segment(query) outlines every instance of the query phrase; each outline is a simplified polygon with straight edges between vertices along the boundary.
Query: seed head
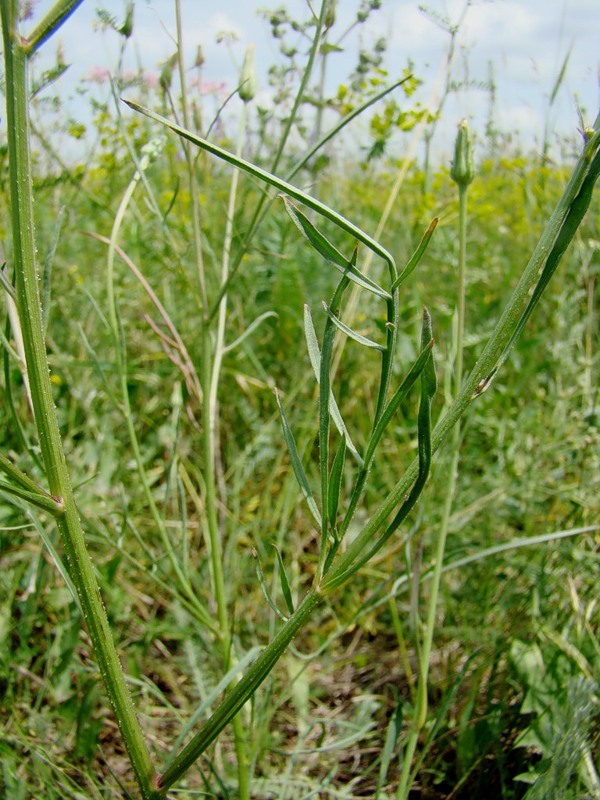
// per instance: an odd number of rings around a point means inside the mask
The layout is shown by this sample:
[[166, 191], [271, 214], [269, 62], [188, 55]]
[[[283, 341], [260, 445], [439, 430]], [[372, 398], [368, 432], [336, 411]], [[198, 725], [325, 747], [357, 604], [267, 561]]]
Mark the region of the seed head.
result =
[[239, 95], [243, 102], [247, 103], [253, 99], [255, 95], [257, 87], [257, 82], [254, 59], [254, 45], [250, 44], [247, 48], [241, 72], [240, 80]]

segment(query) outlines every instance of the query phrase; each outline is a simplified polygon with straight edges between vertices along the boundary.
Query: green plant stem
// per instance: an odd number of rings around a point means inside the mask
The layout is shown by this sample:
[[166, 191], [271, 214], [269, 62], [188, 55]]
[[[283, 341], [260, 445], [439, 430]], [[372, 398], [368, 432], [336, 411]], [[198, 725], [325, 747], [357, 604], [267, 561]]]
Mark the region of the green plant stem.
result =
[[[398, 800], [407, 800], [414, 777], [412, 766], [420, 735], [427, 720], [429, 671], [439, 593], [451, 513], [455, 494], [460, 453], [461, 423], [459, 419], [453, 428], [449, 456], [449, 469], [439, 534], [437, 538], [432, 579], [429, 597], [425, 627], [419, 653], [418, 683], [414, 714], [410, 729], [407, 743], [403, 756], [401, 776], [396, 796]], [[465, 318], [466, 252], [467, 226], [467, 206], [468, 184], [459, 184], [459, 238], [458, 285], [456, 336], [453, 378], [454, 382], [453, 395], [457, 397], [462, 383]]]
[[[204, 494], [211, 566], [219, 627], [219, 634], [224, 672], [230, 669], [232, 660], [231, 651], [232, 646], [223, 565], [223, 549], [217, 514], [216, 458], [215, 443], [216, 420], [212, 417], [210, 403], [205, 401], [203, 405], [203, 426], [202, 437], [205, 466], [203, 471], [204, 485]], [[235, 716], [233, 722], [238, 778], [238, 789], [240, 800], [249, 800], [249, 773], [243, 725], [239, 716]], [[203, 351], [200, 376], [205, 398], [209, 396], [213, 358], [209, 326], [203, 325], [201, 338]]]
[[[453, 428], [450, 446], [450, 460], [447, 487], [440, 530], [437, 542], [432, 581], [429, 598], [428, 612], [421, 652], [419, 695], [417, 721], [420, 730], [424, 725], [427, 711], [427, 683], [439, 590], [450, 518], [456, 486], [460, 453], [461, 423], [459, 419]], [[463, 357], [465, 318], [466, 239], [467, 227], [467, 186], [459, 186], [459, 270], [457, 327], [454, 373], [454, 396], [458, 395], [462, 383], [463, 373]]]
[[225, 726], [230, 722], [269, 674], [298, 632], [304, 626], [316, 607], [322, 603], [325, 598], [312, 588], [294, 613], [280, 629], [272, 640], [249, 669], [240, 682], [236, 684], [204, 726], [192, 739], [163, 774], [158, 776], [157, 787], [164, 794], [187, 770], [218, 736]]
[[64, 504], [64, 512], [56, 521], [66, 555], [71, 578], [75, 586], [101, 674], [143, 796], [147, 800], [157, 797], [153, 789], [154, 770], [126, 683], [124, 674], [112, 636], [84, 536], [69, 477], [53, 400], [44, 338], [35, 247], [31, 165], [30, 161], [27, 71], [27, 55], [21, 43], [17, 29], [18, 3], [2, 0], [0, 6], [4, 51], [13, 248], [16, 270], [17, 302], [23, 335], [35, 422], [50, 494]]
[[[326, 581], [319, 587], [314, 587], [243, 678], [231, 691], [203, 728], [199, 731], [158, 780], [157, 785], [164, 794], [214, 740], [261, 684], [294, 637], [320, 603], [327, 584], [333, 585], [336, 578], [350, 577], [357, 558], [398, 507], [419, 473], [419, 464], [417, 460], [408, 469], [391, 494], [358, 536], [328, 572]], [[591, 138], [576, 166], [564, 193], [543, 234], [488, 343], [470, 376], [466, 379], [462, 390], [434, 432], [432, 446], [437, 450], [445, 437], [465, 411], [472, 401], [482, 377], [489, 374], [509, 337], [525, 299], [553, 245], [571, 206], [578, 194], [600, 142], [600, 132]], [[241, 166], [229, 153], [223, 156], [236, 166]], [[348, 230], [349, 223], [343, 219], [341, 227]], [[320, 210], [322, 205], [316, 201], [309, 201]], [[291, 187], [294, 196], [305, 200]], [[267, 174], [268, 182], [273, 183], [274, 177]], [[155, 118], [153, 112], [143, 112]], [[190, 137], [189, 132], [182, 132], [184, 136]], [[171, 127], [177, 127], [162, 118]]]
[[[205, 497], [206, 523], [210, 545], [210, 556], [224, 673], [228, 673], [232, 665], [233, 649], [223, 563], [223, 540], [218, 521], [217, 459], [220, 447], [218, 393], [222, 363], [225, 350], [225, 335], [227, 315], [227, 293], [223, 293], [219, 300], [215, 341], [211, 341], [211, 318], [202, 250], [202, 236], [195, 157], [190, 144], [186, 141], [185, 148], [192, 201], [192, 221], [194, 233], [194, 246], [198, 268], [203, 314], [201, 337], [201, 362], [200, 375], [203, 400], [202, 412], [203, 422], [202, 440], [204, 463], [203, 473]], [[250, 775], [243, 721], [237, 714], [233, 722], [237, 767], [239, 800], [250, 800]], [[220, 285], [227, 286], [239, 172], [234, 169], [230, 188], [220, 281]], [[190, 123], [186, 89], [180, 0], [176, 0], [178, 63], [182, 97], [182, 109], [184, 126], [189, 129]], [[245, 137], [247, 104], [243, 103], [236, 153], [240, 157]]]
[[[566, 233], [563, 225], [578, 197], [596, 155], [600, 150], [600, 119], [599, 115], [594, 134], [587, 142], [561, 198], [546, 225], [530, 259], [511, 294], [495, 327], [482, 353], [472, 370], [465, 379], [460, 393], [435, 427], [432, 436], [432, 453], [436, 452], [475, 398], [479, 396], [488, 384], [489, 380], [518, 321], [529, 292], [535, 284], [541, 269], [553, 252], [554, 245], [560, 232]], [[333, 582], [351, 569], [352, 565], [377, 532], [385, 525], [388, 518], [401, 503], [417, 477], [419, 470], [418, 458], [414, 460], [363, 529], [334, 564], [327, 577], [327, 583]], [[567, 232], [572, 238], [578, 228], [574, 227]]]
[[[387, 499], [342, 556], [334, 563], [320, 587], [314, 587], [243, 678], [226, 697], [207, 723], [177, 757], [157, 782], [161, 790], [166, 791], [215, 739], [267, 676], [294, 637], [320, 602], [324, 593], [351, 576], [361, 553], [398, 507], [419, 474], [419, 461], [414, 461]], [[561, 227], [578, 195], [600, 143], [600, 133], [596, 133], [587, 143], [583, 154], [576, 165], [564, 193], [548, 223], [532, 256], [510, 298], [481, 357], [466, 380], [460, 393], [434, 431], [431, 450], [437, 449], [471, 403], [484, 376], [489, 375], [519, 318], [519, 313], [540, 269], [551, 252]], [[277, 185], [278, 179], [255, 168], [258, 177], [266, 177], [266, 182]], [[222, 151], [216, 153], [237, 166], [242, 165], [229, 154]], [[323, 206], [310, 198], [307, 205], [321, 211]], [[289, 187], [293, 196], [305, 201], [293, 187]], [[347, 230], [353, 227], [345, 219], [340, 226]], [[178, 130], [183, 136], [190, 137], [189, 132]], [[360, 239], [372, 242], [361, 232]], [[162, 119], [170, 128], [178, 127]], [[152, 112], [143, 111], [150, 116], [157, 118]], [[324, 215], [331, 217], [331, 212], [327, 209]], [[211, 150], [215, 146], [209, 145], [205, 148]]]
[[24, 43], [25, 54], [30, 55], [37, 51], [42, 44], [49, 39], [77, 8], [82, 4], [83, 0], [58, 0], [39, 22], [31, 32]]
[[[218, 390], [223, 357], [226, 351], [225, 340], [225, 334], [227, 315], [227, 292], [221, 296], [217, 320], [217, 331], [214, 352], [214, 359], [210, 381], [210, 388], [208, 405], [210, 410], [211, 434], [215, 443], [214, 447], [216, 450], [218, 434], [217, 428], [218, 414]], [[230, 263], [231, 246], [233, 237], [233, 227], [239, 178], [239, 170], [234, 170], [232, 176], [228, 203], [221, 272], [221, 285], [227, 287]], [[241, 157], [245, 136], [247, 116], [247, 104], [244, 102], [240, 116], [240, 124], [236, 149], [236, 156]]]

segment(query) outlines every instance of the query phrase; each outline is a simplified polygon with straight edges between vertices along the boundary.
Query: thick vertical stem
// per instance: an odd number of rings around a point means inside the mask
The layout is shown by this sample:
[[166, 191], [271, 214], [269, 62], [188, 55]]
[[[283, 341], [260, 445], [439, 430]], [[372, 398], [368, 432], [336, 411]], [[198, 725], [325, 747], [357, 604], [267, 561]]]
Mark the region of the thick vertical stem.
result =
[[[424, 633], [419, 655], [419, 665], [418, 682], [414, 716], [403, 758], [401, 778], [397, 793], [398, 800], [405, 800], [408, 796], [413, 777], [412, 764], [421, 731], [426, 723], [428, 706], [428, 689], [429, 671], [440, 585], [450, 518], [455, 494], [458, 470], [460, 447], [461, 423], [459, 419], [452, 430], [447, 483], [439, 534], [436, 543], [434, 565]], [[456, 338], [453, 377], [453, 397], [458, 397], [462, 383], [465, 316], [467, 210], [468, 184], [459, 184], [459, 260]]]
[[157, 796], [153, 789], [154, 771], [126, 684], [123, 671], [109, 626], [73, 496], [53, 400], [44, 338], [35, 245], [29, 134], [27, 71], [27, 55], [16, 27], [17, 3], [2, 0], [1, 9], [6, 85], [6, 99], [13, 248], [16, 271], [17, 304], [23, 336], [35, 423], [50, 493], [64, 504], [64, 513], [57, 521], [62, 543], [101, 674], [144, 798], [148, 800]]

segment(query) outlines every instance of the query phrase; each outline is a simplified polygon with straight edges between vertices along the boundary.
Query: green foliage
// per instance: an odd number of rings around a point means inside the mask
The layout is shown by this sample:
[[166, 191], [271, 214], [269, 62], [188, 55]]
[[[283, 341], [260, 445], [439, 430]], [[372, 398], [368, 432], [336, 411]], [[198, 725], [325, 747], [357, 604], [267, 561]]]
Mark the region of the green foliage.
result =
[[[435, 168], [427, 193], [424, 173], [414, 164], [379, 245], [407, 266], [392, 283], [380, 267], [364, 272], [366, 243], [351, 257], [354, 234], [291, 205], [275, 204], [245, 244], [264, 191], [253, 178], [241, 176], [234, 216], [223, 362], [218, 384], [219, 432], [214, 474], [219, 494], [215, 507], [229, 628], [224, 638], [215, 619], [213, 544], [207, 530], [207, 449], [203, 444], [203, 314], [190, 212], [194, 192], [180, 141], [169, 136], [155, 161], [140, 171], [139, 159], [156, 132], [146, 120], [93, 101], [97, 149], [87, 164], [62, 164], [34, 137], [37, 246], [47, 263], [45, 304], [52, 397], [94, 569], [155, 764], [171, 762], [281, 628], [278, 617], [297, 613], [316, 576], [352, 546], [418, 452], [421, 490], [430, 468], [431, 422], [439, 416], [453, 358], [454, 293], [458, 255], [457, 209], [448, 167]], [[444, 572], [418, 776], [423, 797], [543, 797], [559, 785], [567, 797], [597, 790], [597, 538], [600, 436], [597, 389], [597, 201], [593, 200], [574, 242], [494, 384], [474, 404], [465, 430], [445, 564], [450, 565], [491, 546], [558, 530], [582, 528], [580, 536], [515, 549]], [[398, 654], [405, 622], [415, 623], [414, 586], [429, 592], [434, 537], [447, 475], [443, 456], [422, 499], [410, 491], [340, 578], [338, 590], [312, 612], [312, 624], [298, 628], [291, 650], [241, 711], [254, 796], [393, 796], [400, 773], [397, 755], [415, 712], [413, 637], [406, 633], [407, 662]], [[48, 496], [25, 380], [7, 313], [15, 259], [9, 245], [2, 298], [3, 363], [0, 437], [3, 465], [0, 518], [0, 664], [2, 797], [120, 797], [136, 790], [104, 693], [55, 525], [56, 501]], [[506, 155], [480, 160], [471, 198], [465, 368], [469, 373], [569, 175], [532, 155]], [[382, 202], [399, 165], [384, 153], [394, 132], [412, 129], [424, 114], [410, 99], [417, 78], [410, 79], [399, 99], [379, 107], [372, 121], [378, 169], [328, 156], [329, 174], [319, 185], [319, 200], [364, 231], [376, 230]], [[230, 170], [200, 154], [198, 199], [208, 295], [218, 296], [230, 184]], [[298, 116], [308, 138], [315, 122], [310, 109], [334, 108], [342, 117], [383, 86], [381, 47], [359, 56], [358, 69], [330, 98], [313, 85]], [[181, 782], [182, 792], [237, 797], [236, 737], [226, 731]], [[272, 34], [282, 42], [285, 69], [273, 78], [283, 97], [293, 97], [303, 63], [289, 40], [293, 32], [308, 47], [316, 21], [297, 22], [282, 10], [271, 12]], [[140, 178], [119, 230], [114, 268], [116, 337], [105, 273], [107, 243], [118, 209], [136, 173]], [[358, 315], [348, 320], [330, 302], [341, 272], [363, 288]], [[377, 416], [382, 354], [391, 322], [398, 327], [388, 402]], [[432, 402], [432, 335], [427, 323], [419, 340], [424, 302], [434, 317], [437, 372], [442, 389]], [[328, 17], [320, 58], [336, 58], [335, 17]], [[165, 114], [164, 102], [133, 81], [136, 98]], [[384, 304], [397, 289], [402, 293], [396, 320], [389, 319]], [[63, 134], [73, 139], [83, 135], [82, 123], [65, 117]], [[126, 42], [132, 20], [121, 22], [103, 19]], [[414, 504], [408, 539], [394, 533]], [[361, 2], [356, 19], [361, 24], [379, 4]], [[140, 452], [125, 432], [124, 397]], [[343, 335], [349, 339], [337, 366], [333, 341]], [[284, 121], [262, 117], [274, 141]], [[11, 205], [3, 154], [2, 202]], [[273, 164], [251, 140], [266, 173]], [[44, 501], [27, 506], [15, 488]], [[440, 218], [434, 235], [422, 233], [432, 217]], [[342, 584], [359, 562], [365, 567]], [[421, 383], [421, 412], [414, 400]]]

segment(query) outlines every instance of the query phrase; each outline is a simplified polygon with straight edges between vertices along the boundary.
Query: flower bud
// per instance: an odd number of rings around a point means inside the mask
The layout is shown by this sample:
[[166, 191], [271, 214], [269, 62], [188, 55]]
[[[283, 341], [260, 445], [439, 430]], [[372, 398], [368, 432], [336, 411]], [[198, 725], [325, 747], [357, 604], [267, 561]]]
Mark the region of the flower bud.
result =
[[123, 23], [119, 29], [119, 33], [127, 39], [131, 37], [133, 31], [134, 13], [134, 3], [130, 2], [127, 7], [125, 19]]
[[159, 79], [159, 83], [164, 92], [168, 92], [171, 86], [174, 69], [177, 63], [178, 55], [176, 52], [162, 64], [162, 68]]
[[458, 185], [464, 187], [468, 186], [472, 181], [474, 177], [474, 169], [473, 152], [471, 138], [467, 120], [463, 119], [458, 127], [458, 132], [455, 143], [455, 154], [450, 173], [452, 180]]
[[324, 24], [324, 28], [327, 32], [335, 23], [336, 15], [336, 6], [337, 0], [330, 0], [329, 6], [327, 10], [325, 19]]
[[197, 48], [196, 57], [194, 64], [194, 67], [201, 68], [205, 62], [205, 58], [202, 46], [200, 44]]
[[238, 92], [240, 97], [245, 104], [253, 99], [256, 92], [257, 86], [254, 58], [254, 45], [250, 44], [247, 48], [241, 72], [240, 80], [240, 84]]

